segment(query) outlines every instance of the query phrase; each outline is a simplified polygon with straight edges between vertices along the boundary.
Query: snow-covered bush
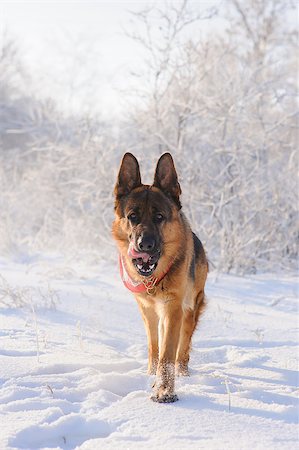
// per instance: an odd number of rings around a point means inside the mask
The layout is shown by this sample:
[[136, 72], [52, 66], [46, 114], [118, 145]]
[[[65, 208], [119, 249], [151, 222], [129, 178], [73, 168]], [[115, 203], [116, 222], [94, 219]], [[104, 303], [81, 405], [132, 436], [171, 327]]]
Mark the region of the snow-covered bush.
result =
[[140, 159], [146, 183], [151, 181], [156, 160], [163, 151], [170, 151], [174, 157], [182, 185], [184, 210], [207, 248], [212, 266], [224, 271], [248, 272], [295, 266], [297, 255], [297, 143], [296, 67], [295, 36], [287, 19], [291, 5], [284, 1], [253, 0], [246, 2], [232, 0], [224, 12], [220, 10], [217, 15], [224, 21], [218, 34], [208, 32], [201, 38], [196, 31], [199, 21], [214, 17], [216, 10], [201, 13], [190, 10], [187, 2], [171, 4], [166, 9], [150, 8], [136, 15], [137, 24], [130, 35], [144, 47], [145, 62], [135, 87], [142, 86], [134, 108], [130, 106], [127, 119], [118, 123], [119, 133], [115, 134], [116, 123], [99, 122], [96, 117], [66, 116], [59, 112], [59, 104], [36, 98], [15, 47], [11, 41], [4, 41], [0, 58], [0, 244], [1, 254], [25, 254], [42, 251], [75, 252], [108, 258], [113, 254], [109, 228], [113, 217], [113, 185], [122, 153], [130, 150]]
[[183, 181], [184, 204], [193, 226], [204, 241], [213, 263], [221, 270], [251, 271], [289, 266], [296, 262], [298, 232], [297, 227], [298, 186], [296, 173], [298, 164], [296, 149], [298, 145], [296, 130], [298, 113], [296, 101], [296, 56], [294, 36], [287, 18], [292, 5], [286, 2], [253, 0], [249, 2], [233, 1], [229, 4], [232, 10], [226, 11], [227, 31], [214, 36], [210, 33], [204, 38], [184, 40], [184, 30], [202, 18], [189, 12], [185, 1], [179, 9], [174, 7], [168, 12], [157, 9], [144, 11], [136, 18], [145, 28], [137, 35], [131, 35], [143, 46], [148, 62], [145, 71], [148, 83], [140, 94], [144, 105], [135, 115], [135, 128], [138, 132], [137, 143], [141, 143], [141, 154], [152, 154], [154, 159], [166, 148], [175, 155]]

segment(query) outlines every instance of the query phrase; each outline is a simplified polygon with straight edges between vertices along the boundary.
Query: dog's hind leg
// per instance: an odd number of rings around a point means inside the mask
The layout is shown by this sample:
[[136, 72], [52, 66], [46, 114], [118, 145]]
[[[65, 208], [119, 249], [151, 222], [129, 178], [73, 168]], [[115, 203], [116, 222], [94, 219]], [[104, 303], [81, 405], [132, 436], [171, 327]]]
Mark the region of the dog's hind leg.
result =
[[191, 339], [197, 325], [199, 317], [203, 310], [205, 305], [204, 302], [204, 294], [201, 290], [196, 297], [195, 301], [194, 310], [187, 309], [184, 312], [180, 334], [180, 338], [178, 350], [176, 357], [176, 374], [179, 376], [188, 376], [189, 374], [188, 365], [190, 356], [191, 344]]

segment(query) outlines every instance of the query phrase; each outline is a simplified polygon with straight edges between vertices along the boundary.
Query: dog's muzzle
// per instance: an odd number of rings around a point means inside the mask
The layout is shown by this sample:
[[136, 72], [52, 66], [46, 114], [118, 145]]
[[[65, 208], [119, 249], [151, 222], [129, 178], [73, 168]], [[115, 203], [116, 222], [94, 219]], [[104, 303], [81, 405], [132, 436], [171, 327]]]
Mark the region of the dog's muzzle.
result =
[[128, 252], [129, 257], [131, 258], [134, 265], [136, 269], [139, 274], [146, 277], [151, 276], [157, 267], [160, 256], [160, 252], [161, 251], [157, 250], [153, 253], [149, 253], [144, 251], [137, 251], [134, 246], [133, 242], [130, 242]]

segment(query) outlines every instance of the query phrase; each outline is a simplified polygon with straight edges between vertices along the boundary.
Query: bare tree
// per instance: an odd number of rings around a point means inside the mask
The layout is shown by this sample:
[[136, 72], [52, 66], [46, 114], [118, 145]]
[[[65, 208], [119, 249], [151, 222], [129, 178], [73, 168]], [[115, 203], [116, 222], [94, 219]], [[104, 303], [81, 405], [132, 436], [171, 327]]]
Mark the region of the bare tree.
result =
[[[254, 271], [259, 267], [271, 267], [278, 262], [281, 266], [295, 261], [297, 232], [296, 227], [297, 190], [295, 170], [296, 128], [297, 107], [295, 101], [296, 86], [295, 73], [294, 30], [284, 26], [292, 4], [285, 2], [254, 0], [247, 2], [234, 0], [224, 12], [231, 25], [221, 34], [215, 36], [207, 35], [205, 39], [196, 39], [194, 32], [187, 27], [201, 19], [197, 13], [189, 14], [187, 2], [182, 2], [181, 7], [175, 10], [180, 16], [173, 15], [171, 10], [147, 10], [137, 16], [146, 30], [143, 36], [133, 35], [151, 56], [146, 62], [146, 71], [152, 78], [144, 108], [136, 111], [136, 127], [140, 130], [139, 141], [143, 142], [143, 149], [160, 152], [164, 149], [170, 149], [179, 161], [184, 178], [186, 201], [193, 224], [207, 243], [210, 254], [220, 270]], [[156, 28], [170, 30], [157, 38]], [[186, 30], [181, 40], [181, 30]], [[152, 15], [156, 20], [152, 27]]]
[[[144, 61], [139, 73], [135, 72], [134, 108], [128, 109], [129, 120], [119, 124], [120, 134], [114, 134], [111, 125], [97, 119], [90, 109], [88, 114], [62, 114], [55, 103], [39, 99], [29, 90], [14, 43], [5, 43], [0, 55], [0, 246], [2, 254], [10, 252], [25, 253], [53, 250], [63, 252], [84, 252], [97, 257], [111, 257], [110, 222], [112, 218], [112, 190], [121, 152], [133, 150], [147, 169], [166, 148], [173, 153], [181, 174], [185, 208], [194, 228], [206, 245], [212, 265], [222, 271], [254, 272], [259, 269], [270, 270], [295, 266], [298, 253], [298, 189], [296, 172], [298, 165], [298, 111], [296, 101], [296, 34], [289, 19], [293, 4], [280, 0], [253, 0], [247, 1], [233, 0], [224, 3], [225, 9], [203, 11], [197, 9], [197, 4], [184, 1], [147, 9], [135, 15], [129, 35], [142, 46]], [[69, 86], [71, 101], [77, 90], [85, 89], [85, 82], [78, 73]], [[217, 33], [211, 32], [215, 18], [226, 21]], [[84, 52], [78, 55], [68, 61], [84, 61]], [[203, 34], [199, 32], [201, 23], [210, 23]]]

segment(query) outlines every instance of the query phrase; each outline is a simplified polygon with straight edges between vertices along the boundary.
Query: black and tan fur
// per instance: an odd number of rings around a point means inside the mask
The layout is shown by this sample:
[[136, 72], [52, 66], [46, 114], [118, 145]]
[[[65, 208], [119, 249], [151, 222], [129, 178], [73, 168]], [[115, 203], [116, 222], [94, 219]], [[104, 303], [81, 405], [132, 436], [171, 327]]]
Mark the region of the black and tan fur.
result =
[[118, 249], [125, 261], [129, 275], [135, 280], [142, 280], [143, 276], [140, 275], [128, 254], [129, 243], [133, 242], [136, 248], [147, 237], [153, 241], [155, 248], [150, 250], [160, 255], [153, 275], [158, 278], [168, 272], [156, 287], [156, 292], [150, 296], [146, 292], [135, 294], [144, 322], [148, 340], [148, 374], [157, 374], [152, 399], [159, 402], [171, 402], [177, 400], [174, 390], [175, 375], [188, 375], [188, 367], [191, 338], [204, 307], [204, 288], [208, 270], [208, 264], [202, 244], [192, 231], [188, 222], [181, 210], [180, 196], [181, 192], [172, 158], [168, 152], [162, 155], [157, 164], [153, 185], [142, 185], [138, 162], [132, 154], [126, 153], [122, 160], [115, 189], [115, 219], [112, 230]]

